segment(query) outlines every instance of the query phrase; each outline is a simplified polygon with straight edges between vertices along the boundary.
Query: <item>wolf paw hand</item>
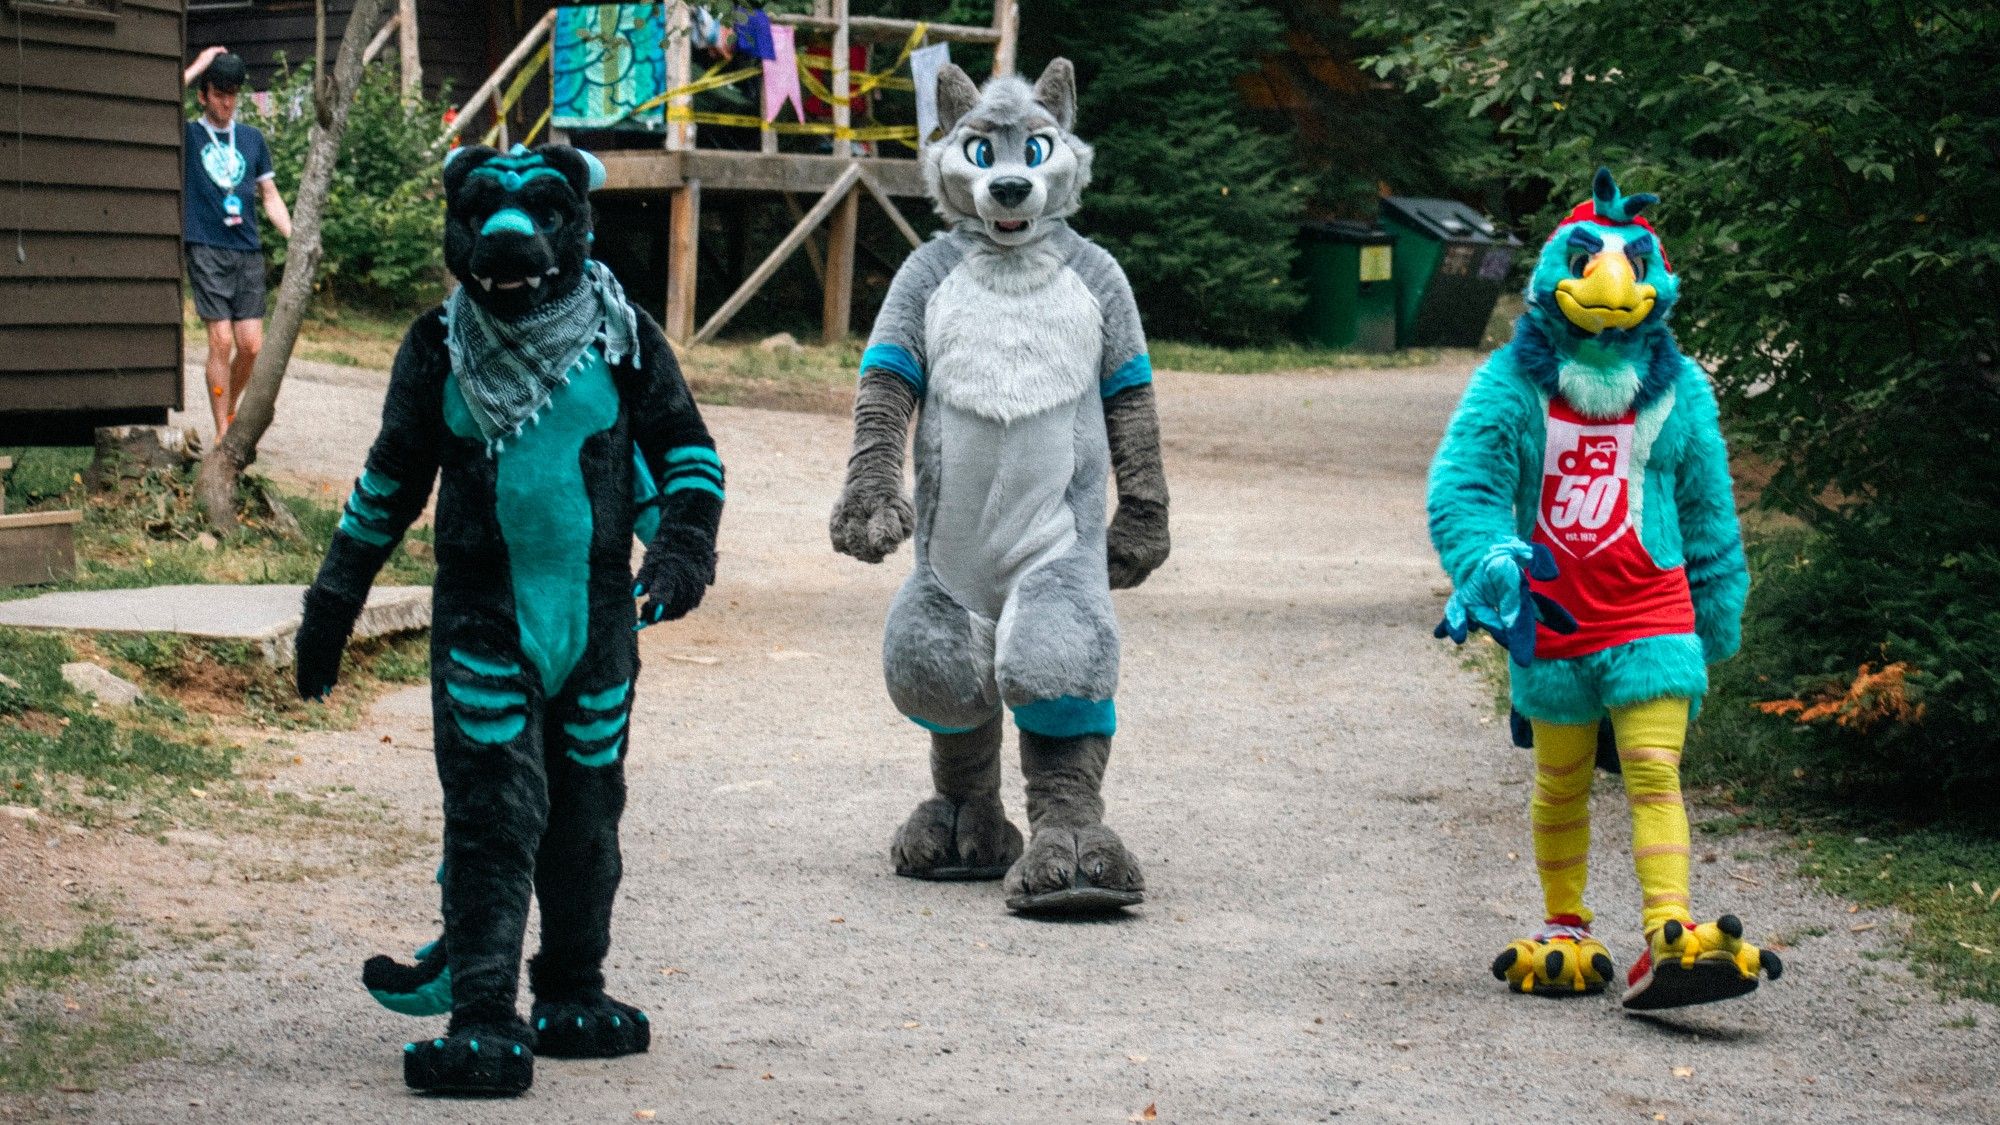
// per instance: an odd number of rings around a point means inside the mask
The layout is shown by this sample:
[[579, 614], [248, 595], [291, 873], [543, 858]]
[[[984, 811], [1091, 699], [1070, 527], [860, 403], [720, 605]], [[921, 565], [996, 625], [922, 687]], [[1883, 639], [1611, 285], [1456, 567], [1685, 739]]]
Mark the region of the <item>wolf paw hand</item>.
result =
[[303, 700], [324, 699], [336, 684], [344, 650], [362, 606], [314, 586], [308, 588], [303, 600], [303, 619], [294, 639], [296, 687]]
[[890, 554], [913, 533], [915, 525], [914, 511], [909, 501], [897, 491], [848, 490], [838, 501], [830, 519], [830, 537], [835, 550], [864, 562], [877, 563]]
[[636, 629], [685, 616], [700, 604], [707, 589], [715, 580], [716, 556], [712, 540], [687, 528], [663, 529], [648, 551], [639, 571], [633, 592], [634, 597], [647, 599], [638, 612]]
[[1616, 971], [1605, 946], [1581, 927], [1548, 927], [1528, 938], [1515, 940], [1496, 958], [1491, 967], [1494, 977], [1504, 981], [1517, 993], [1549, 996], [1601, 994]]
[[1170, 539], [1165, 509], [1155, 504], [1138, 501], [1121, 501], [1107, 531], [1107, 555], [1110, 583], [1112, 589], [1124, 589], [1137, 586], [1165, 561], [1170, 551]]

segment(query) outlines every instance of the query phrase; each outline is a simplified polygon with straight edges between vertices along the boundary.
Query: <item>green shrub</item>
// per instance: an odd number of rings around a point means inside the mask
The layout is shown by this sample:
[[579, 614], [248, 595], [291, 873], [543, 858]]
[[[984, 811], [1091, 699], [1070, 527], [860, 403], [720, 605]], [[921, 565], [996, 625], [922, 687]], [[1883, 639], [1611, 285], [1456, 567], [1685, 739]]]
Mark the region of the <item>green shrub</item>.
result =
[[[353, 105], [323, 218], [320, 290], [339, 299], [395, 307], [421, 306], [438, 300], [443, 290], [442, 246], [444, 207], [441, 195], [437, 142], [447, 102], [427, 100], [404, 103], [394, 67], [380, 62], [367, 68]], [[311, 127], [312, 62], [285, 66], [283, 59], [270, 87], [270, 113], [261, 113], [248, 98], [242, 104], [243, 119], [263, 130], [270, 142], [279, 188], [289, 203], [295, 203]], [[267, 231], [278, 264], [283, 262], [285, 240]]]

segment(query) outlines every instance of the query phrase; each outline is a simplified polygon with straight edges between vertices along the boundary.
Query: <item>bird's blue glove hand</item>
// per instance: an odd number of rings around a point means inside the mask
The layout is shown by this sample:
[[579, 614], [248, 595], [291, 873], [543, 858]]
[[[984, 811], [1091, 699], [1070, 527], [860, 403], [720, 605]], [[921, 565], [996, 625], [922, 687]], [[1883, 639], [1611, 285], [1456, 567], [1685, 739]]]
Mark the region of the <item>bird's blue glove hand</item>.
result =
[[1530, 589], [1530, 579], [1549, 581], [1559, 574], [1552, 552], [1545, 546], [1510, 538], [1492, 546], [1466, 583], [1455, 591], [1445, 607], [1444, 617], [1433, 633], [1462, 644], [1474, 628], [1483, 628], [1493, 635], [1516, 663], [1524, 667], [1532, 664], [1538, 622], [1563, 635], [1577, 631], [1575, 618], [1557, 602]]

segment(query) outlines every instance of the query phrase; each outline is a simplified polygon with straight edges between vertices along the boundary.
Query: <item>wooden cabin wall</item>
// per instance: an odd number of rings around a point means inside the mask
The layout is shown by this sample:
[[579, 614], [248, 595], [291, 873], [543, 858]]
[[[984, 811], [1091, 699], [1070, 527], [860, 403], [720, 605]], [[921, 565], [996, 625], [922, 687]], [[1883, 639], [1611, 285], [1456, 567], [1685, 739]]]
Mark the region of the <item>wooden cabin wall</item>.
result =
[[[69, 434], [47, 440], [73, 440], [91, 424], [162, 422], [181, 399], [182, 0], [122, 0], [112, 22], [16, 12], [11, 4], [0, 5], [0, 119], [9, 126], [0, 137], [0, 392], [0, 442], [30, 442], [37, 428], [69, 424]], [[13, 127], [18, 107], [25, 137], [18, 142]], [[23, 49], [17, 65], [17, 22]]]

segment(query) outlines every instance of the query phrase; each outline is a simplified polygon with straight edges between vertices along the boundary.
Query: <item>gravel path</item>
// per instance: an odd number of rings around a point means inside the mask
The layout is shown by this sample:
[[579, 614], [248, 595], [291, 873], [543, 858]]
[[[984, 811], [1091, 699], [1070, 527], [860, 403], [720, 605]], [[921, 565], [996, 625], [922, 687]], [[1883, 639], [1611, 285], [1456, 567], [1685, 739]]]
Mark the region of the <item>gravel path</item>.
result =
[[[167, 981], [183, 1058], [144, 1066], [126, 1091], [72, 1099], [77, 1114], [112, 1121], [622, 1121], [649, 1109], [663, 1122], [1071, 1122], [1176, 1121], [1992, 1121], [2000, 1118], [2000, 1019], [1981, 1005], [1940, 1003], [1890, 956], [1898, 917], [1849, 909], [1793, 880], [1759, 837], [1697, 838], [1696, 903], [1740, 913], [1757, 939], [1785, 936], [1791, 973], [1748, 1000], [1649, 1021], [1621, 1016], [1612, 997], [1557, 1002], [1509, 996], [1486, 972], [1495, 951], [1534, 924], [1539, 901], [1527, 850], [1527, 764], [1493, 716], [1490, 689], [1428, 632], [1445, 592], [1423, 533], [1422, 473], [1465, 372], [1408, 370], [1319, 376], [1162, 376], [1175, 512], [1175, 557], [1145, 587], [1117, 596], [1126, 634], [1120, 734], [1109, 785], [1110, 818], [1146, 866], [1153, 898], [1126, 921], [1064, 926], [1009, 918], [997, 886], [917, 884], [888, 873], [889, 834], [927, 787], [924, 738], [887, 705], [878, 668], [879, 627], [909, 553], [873, 569], [831, 554], [823, 530], [845, 455], [844, 419], [721, 408], [707, 412], [732, 471], [722, 581], [695, 619], [644, 633], [623, 889], [611, 966], [615, 990], [654, 1013], [654, 1052], [614, 1063], [543, 1062], [528, 1098], [467, 1108], [410, 1097], [400, 1085], [398, 1045], [432, 1027], [375, 1009], [355, 982], [363, 956], [428, 938], [435, 912], [431, 844], [247, 894], [191, 884], [178, 901], [226, 915], [255, 935], [234, 972], [193, 973], [201, 948], [153, 955], [140, 969]], [[422, 689], [387, 696], [362, 732], [302, 737], [277, 782], [309, 794], [350, 785], [391, 821], [434, 836], [438, 819]], [[268, 447], [273, 472], [345, 482], [372, 434], [375, 390], [347, 378], [294, 380]], [[1621, 968], [1638, 952], [1622, 797], [1599, 783], [1596, 905]], [[257, 844], [276, 860], [326, 847], [303, 838]]]

